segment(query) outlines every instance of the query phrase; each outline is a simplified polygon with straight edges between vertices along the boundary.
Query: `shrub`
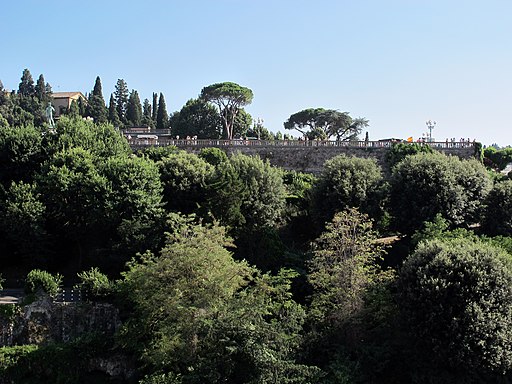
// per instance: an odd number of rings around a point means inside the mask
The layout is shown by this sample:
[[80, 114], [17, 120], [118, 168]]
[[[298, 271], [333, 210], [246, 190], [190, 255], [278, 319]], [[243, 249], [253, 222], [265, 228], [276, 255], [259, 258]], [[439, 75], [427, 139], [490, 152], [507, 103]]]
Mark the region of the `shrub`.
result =
[[41, 290], [49, 295], [53, 297], [56, 296], [62, 283], [63, 276], [59, 274], [53, 275], [48, 272], [37, 269], [34, 269], [28, 273], [25, 282], [25, 292], [28, 294], [32, 294], [36, 293]]
[[380, 198], [379, 193], [382, 180], [382, 175], [381, 168], [377, 163], [375, 159], [367, 159], [340, 155], [327, 160], [324, 165], [324, 169], [318, 180], [316, 185], [313, 190], [312, 205], [312, 210], [317, 221], [321, 225], [331, 220], [336, 212], [340, 212], [348, 208], [355, 208], [376, 217], [379, 210]]
[[491, 235], [495, 235], [512, 236], [512, 180], [507, 180], [505, 181], [496, 183], [486, 198], [486, 206], [483, 217], [482, 224], [482, 228], [485, 233]]
[[105, 274], [101, 273], [98, 268], [94, 267], [88, 271], [84, 271], [77, 274], [81, 281], [80, 283], [75, 286], [76, 289], [80, 289], [86, 296], [92, 299], [105, 298], [112, 294], [113, 290], [113, 284], [108, 278]]
[[512, 261], [509, 255], [499, 248], [480, 242], [463, 239], [436, 240], [420, 243], [414, 254], [407, 259], [401, 271], [399, 282], [402, 314], [418, 347], [422, 347], [424, 356], [430, 356], [433, 363], [470, 374], [493, 373], [502, 374], [512, 369], [512, 287]]

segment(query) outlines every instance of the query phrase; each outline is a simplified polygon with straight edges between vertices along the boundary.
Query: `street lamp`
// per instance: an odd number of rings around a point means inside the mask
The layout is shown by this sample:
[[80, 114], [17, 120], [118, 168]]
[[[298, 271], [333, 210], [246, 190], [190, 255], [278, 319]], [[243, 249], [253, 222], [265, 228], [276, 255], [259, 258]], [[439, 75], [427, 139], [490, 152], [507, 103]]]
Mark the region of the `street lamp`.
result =
[[428, 141], [431, 142], [432, 142], [432, 128], [433, 130], [436, 124], [436, 121], [430, 120], [426, 121], [426, 123], [429, 132]]

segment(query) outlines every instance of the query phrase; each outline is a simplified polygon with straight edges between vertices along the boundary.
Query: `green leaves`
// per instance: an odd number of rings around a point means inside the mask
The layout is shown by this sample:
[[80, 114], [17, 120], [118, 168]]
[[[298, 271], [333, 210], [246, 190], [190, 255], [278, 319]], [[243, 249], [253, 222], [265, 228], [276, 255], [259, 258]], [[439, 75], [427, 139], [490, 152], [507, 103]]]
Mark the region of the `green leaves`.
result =
[[491, 188], [491, 182], [483, 166], [476, 160], [460, 160], [456, 157], [446, 156], [439, 153], [427, 154], [421, 153], [412, 156], [408, 156], [394, 167], [390, 183], [390, 206], [397, 229], [405, 233], [411, 233], [420, 228], [424, 221], [432, 221], [438, 212], [453, 226], [468, 225], [478, 222], [482, 202]]
[[512, 337], [512, 265], [510, 257], [498, 248], [479, 242], [472, 242], [461, 238], [443, 241], [436, 240], [421, 243], [413, 255], [407, 259], [400, 273], [400, 302], [404, 317], [411, 328], [414, 336], [418, 337], [427, 349], [426, 353], [435, 353], [434, 360], [460, 368], [470, 375], [474, 372], [492, 372], [500, 374], [512, 368], [512, 348], [510, 341]]
[[222, 135], [229, 140], [233, 139], [234, 135], [234, 122], [240, 108], [251, 103], [254, 95], [250, 89], [231, 82], [213, 84], [202, 89], [200, 96], [201, 99], [214, 104], [218, 107], [225, 131]]
[[368, 126], [368, 120], [362, 118], [352, 119], [347, 112], [340, 112], [336, 110], [320, 108], [309, 108], [291, 115], [284, 125], [285, 129], [296, 129], [311, 140], [318, 139], [325, 140], [334, 137], [338, 140], [350, 139], [360, 134], [363, 128]]
[[313, 213], [320, 225], [329, 220], [331, 220], [335, 213], [350, 207], [354, 207], [366, 212], [376, 214], [378, 211], [380, 197], [378, 192], [383, 179], [380, 167], [374, 159], [366, 159], [354, 157], [348, 157], [344, 155], [338, 155], [325, 162], [323, 170], [316, 185], [313, 190]]
[[[317, 370], [297, 363], [294, 357], [301, 340], [300, 333], [305, 315], [304, 309], [291, 299], [290, 287], [294, 272], [282, 271], [276, 276], [262, 275], [244, 262], [235, 262], [224, 246], [230, 243], [223, 228], [216, 225], [204, 226], [195, 224], [189, 219], [175, 217], [175, 228], [159, 257], [149, 254], [142, 255], [140, 262], [131, 262], [120, 286], [126, 298], [132, 303], [135, 315], [124, 326], [121, 341], [132, 348], [154, 371], [171, 372], [167, 377], [181, 377], [188, 383], [222, 382], [245, 383], [254, 382], [307, 383], [306, 378], [312, 377]], [[153, 375], [155, 381], [159, 375]]]

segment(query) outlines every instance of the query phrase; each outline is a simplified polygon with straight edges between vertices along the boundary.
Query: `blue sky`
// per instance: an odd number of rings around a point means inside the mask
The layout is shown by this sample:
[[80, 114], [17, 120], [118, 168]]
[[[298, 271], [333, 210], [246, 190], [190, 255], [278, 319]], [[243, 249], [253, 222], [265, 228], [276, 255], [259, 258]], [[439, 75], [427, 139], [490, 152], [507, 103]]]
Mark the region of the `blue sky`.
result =
[[293, 112], [312, 107], [330, 108], [349, 112], [351, 116], [370, 119], [369, 139], [393, 137], [420, 137], [427, 131], [425, 121], [431, 119], [438, 121], [432, 136], [441, 141], [451, 137], [476, 139], [485, 144], [512, 145], [510, 114], [512, 103], [512, 0], [352, 0], [169, 0], [123, 1], [113, 0], [73, 2], [16, 0], [0, 2], [0, 24], [2, 28], [0, 78], [6, 88], [17, 89], [23, 69], [28, 68], [36, 80], [41, 72], [55, 91], [74, 91], [91, 92], [98, 74], [102, 81], [104, 96], [107, 101], [117, 79], [123, 78], [131, 89], [137, 89], [141, 98], [151, 99], [152, 92], [164, 92], [169, 113], [178, 110], [191, 98], [197, 97], [203, 87], [217, 82], [232, 81], [253, 89], [254, 101], [246, 109], [255, 118], [262, 118], [266, 127], [273, 131], [284, 131], [283, 123]]

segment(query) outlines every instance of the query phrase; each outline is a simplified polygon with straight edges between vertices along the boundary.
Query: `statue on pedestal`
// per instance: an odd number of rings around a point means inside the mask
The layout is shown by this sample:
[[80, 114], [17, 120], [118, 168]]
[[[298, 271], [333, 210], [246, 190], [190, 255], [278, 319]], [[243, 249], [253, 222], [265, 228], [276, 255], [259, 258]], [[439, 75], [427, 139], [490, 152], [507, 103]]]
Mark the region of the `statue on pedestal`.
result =
[[52, 107], [51, 102], [48, 102], [48, 106], [46, 108], [45, 112], [47, 121], [48, 121], [50, 128], [54, 128], [55, 126], [54, 120], [53, 117], [53, 112], [55, 112], [55, 110], [53, 106]]

